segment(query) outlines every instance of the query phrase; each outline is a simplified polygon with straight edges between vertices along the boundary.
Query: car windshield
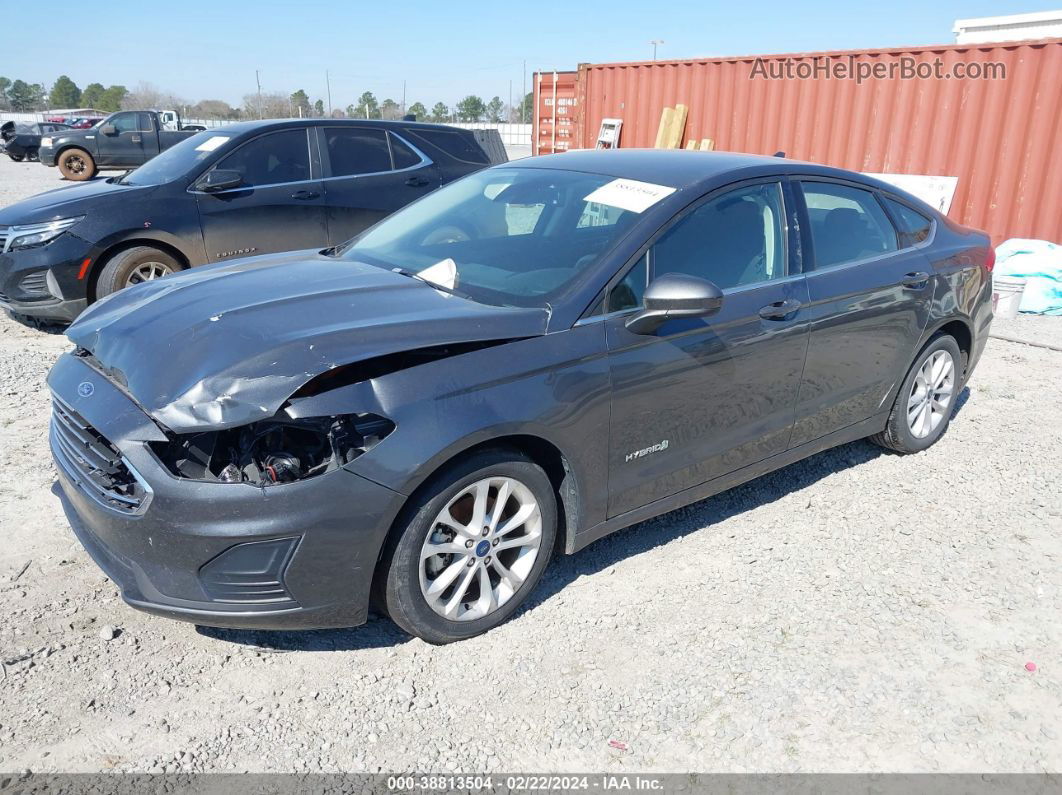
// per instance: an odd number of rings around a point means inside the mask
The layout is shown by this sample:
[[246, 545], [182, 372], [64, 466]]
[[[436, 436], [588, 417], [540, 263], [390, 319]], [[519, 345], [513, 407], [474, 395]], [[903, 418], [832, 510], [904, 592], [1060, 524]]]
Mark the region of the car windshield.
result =
[[623, 203], [608, 187], [618, 180], [597, 174], [536, 168], [500, 167], [477, 172], [438, 190], [384, 220], [336, 251], [336, 256], [403, 272], [479, 301], [496, 305], [543, 306], [587, 272], [626, 232], [638, 217], [637, 213], [606, 203], [610, 199]]
[[188, 174], [198, 164], [226, 145], [233, 136], [221, 130], [200, 132], [170, 147], [148, 161], [143, 165], [122, 177], [119, 182], [123, 184], [142, 186], [154, 186], [168, 183]]

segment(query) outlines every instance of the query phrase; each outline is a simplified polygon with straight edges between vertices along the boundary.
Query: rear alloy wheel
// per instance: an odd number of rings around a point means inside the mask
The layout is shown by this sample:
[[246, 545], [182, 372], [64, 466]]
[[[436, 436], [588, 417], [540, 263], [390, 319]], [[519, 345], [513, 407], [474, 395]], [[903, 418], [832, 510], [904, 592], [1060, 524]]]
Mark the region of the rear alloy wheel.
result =
[[58, 162], [59, 170], [66, 179], [73, 181], [85, 181], [94, 177], [97, 172], [96, 164], [89, 153], [81, 149], [74, 148], [66, 150], [60, 154]]
[[145, 282], [158, 279], [181, 270], [181, 266], [173, 256], [161, 250], [147, 246], [138, 246], [118, 253], [107, 263], [101, 272], [96, 284], [96, 297], [103, 297], [119, 290]]
[[426, 487], [404, 532], [389, 545], [385, 558], [384, 606], [393, 620], [407, 631], [431, 643], [446, 643], [478, 635], [506, 621], [532, 592], [547, 564], [556, 538], [557, 506], [554, 488], [541, 468], [515, 451], [487, 450], [476, 454], [445, 471]]
[[926, 359], [917, 373], [908, 398], [907, 409], [907, 422], [912, 435], [920, 439], [928, 436], [943, 422], [951, 408], [951, 402], [955, 385], [955, 361], [947, 350], [936, 350]]
[[916, 359], [908, 373], [895, 399], [885, 430], [871, 438], [875, 443], [901, 453], [914, 453], [928, 448], [944, 434], [954, 410], [955, 400], [962, 383], [960, 367], [963, 359], [955, 339], [948, 335], [938, 335], [929, 342]]

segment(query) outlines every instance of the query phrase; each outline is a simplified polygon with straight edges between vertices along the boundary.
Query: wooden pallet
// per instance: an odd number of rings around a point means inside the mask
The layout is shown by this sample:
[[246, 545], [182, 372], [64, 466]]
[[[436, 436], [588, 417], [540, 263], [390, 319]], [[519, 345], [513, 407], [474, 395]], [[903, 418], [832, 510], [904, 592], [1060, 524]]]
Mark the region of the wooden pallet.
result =
[[682, 104], [678, 104], [673, 108], [667, 107], [663, 108], [659, 127], [654, 147], [660, 149], [676, 149], [680, 147], [682, 140], [688, 114], [688, 107]]

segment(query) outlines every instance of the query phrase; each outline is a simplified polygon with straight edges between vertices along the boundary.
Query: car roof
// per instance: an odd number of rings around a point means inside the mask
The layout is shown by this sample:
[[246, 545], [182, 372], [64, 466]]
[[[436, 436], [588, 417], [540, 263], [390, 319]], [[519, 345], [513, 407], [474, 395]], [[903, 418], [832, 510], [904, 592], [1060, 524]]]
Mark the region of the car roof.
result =
[[315, 118], [294, 118], [290, 119], [275, 119], [253, 120], [236, 122], [212, 129], [217, 130], [224, 130], [228, 133], [239, 134], [266, 129], [282, 129], [288, 127], [301, 127], [310, 125], [347, 126], [372, 126], [386, 128], [411, 128], [438, 129], [456, 131], [463, 131], [463, 129], [441, 124], [395, 120], [386, 120]]
[[579, 150], [512, 161], [495, 167], [516, 166], [529, 168], [558, 169], [591, 173], [664, 185], [681, 191], [710, 188], [715, 184], [760, 176], [794, 174], [830, 177], [855, 181], [871, 187], [907, 196], [896, 187], [859, 173], [823, 165], [780, 157], [731, 152], [653, 149], [618, 149], [614, 150]]

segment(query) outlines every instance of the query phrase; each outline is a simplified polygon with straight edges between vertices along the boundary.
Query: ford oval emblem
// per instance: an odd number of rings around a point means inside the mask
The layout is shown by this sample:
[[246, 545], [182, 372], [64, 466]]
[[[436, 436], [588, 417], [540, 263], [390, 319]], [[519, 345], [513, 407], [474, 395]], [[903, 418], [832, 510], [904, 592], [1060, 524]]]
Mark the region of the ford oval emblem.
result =
[[77, 388], [78, 394], [83, 397], [90, 397], [94, 392], [94, 385], [90, 382], [85, 381], [80, 383]]

